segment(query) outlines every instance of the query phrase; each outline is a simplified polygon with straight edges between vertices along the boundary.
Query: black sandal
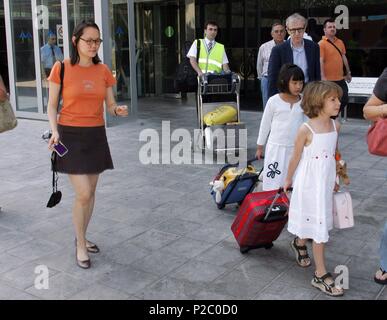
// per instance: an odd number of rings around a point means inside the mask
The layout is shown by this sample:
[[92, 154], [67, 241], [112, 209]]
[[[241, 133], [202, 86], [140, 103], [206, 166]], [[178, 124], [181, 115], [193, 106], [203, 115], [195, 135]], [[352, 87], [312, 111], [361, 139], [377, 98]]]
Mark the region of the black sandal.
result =
[[[374, 281], [379, 284], [383, 285], [387, 285], [387, 278], [383, 280], [382, 279], [378, 279], [375, 274], [374, 279]], [[380, 267], [380, 271], [382, 272], [382, 278], [387, 272], [387, 271], [386, 271], [381, 268]]]
[[[302, 255], [300, 251], [307, 251], [307, 247], [305, 245], [303, 246], [299, 246], [297, 245], [297, 241], [298, 237], [296, 237], [290, 244], [291, 248], [292, 248], [296, 255], [296, 261], [299, 266], [305, 268], [310, 266], [311, 265], [311, 261], [309, 256], [308, 253]], [[309, 263], [304, 265], [300, 262], [305, 259], [309, 259]]]
[[[343, 290], [334, 292], [333, 291], [334, 288], [339, 289], [339, 287], [336, 287], [331, 274], [329, 272], [324, 275], [320, 277], [317, 277], [315, 273], [315, 275], [311, 282], [311, 285], [316, 288], [317, 288], [326, 294], [330, 296], [339, 297], [337, 296], [341, 296], [345, 295]], [[331, 278], [333, 282], [329, 284], [324, 281], [328, 278]]]

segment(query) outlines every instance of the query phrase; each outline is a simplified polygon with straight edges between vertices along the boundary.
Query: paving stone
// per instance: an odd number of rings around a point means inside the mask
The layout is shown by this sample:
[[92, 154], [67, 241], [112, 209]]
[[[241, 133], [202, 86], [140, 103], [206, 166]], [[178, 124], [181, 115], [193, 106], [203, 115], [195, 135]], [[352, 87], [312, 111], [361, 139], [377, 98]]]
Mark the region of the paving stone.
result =
[[124, 265], [128, 265], [138, 260], [143, 258], [151, 253], [151, 251], [128, 243], [121, 243], [112, 249], [107, 252], [103, 253], [102, 255], [106, 260], [115, 262], [116, 263]]
[[195, 295], [198, 291], [202, 289], [199, 285], [189, 282], [181, 280], [165, 277], [153, 284], [148, 286], [144, 289], [137, 292], [136, 295], [139, 299], [148, 300], [160, 300], [160, 298], [167, 300], [190, 300], [194, 299]]
[[[11, 286], [20, 290], [24, 290], [34, 285], [36, 277], [40, 274], [34, 272], [40, 270], [36, 269], [41, 264], [33, 263], [26, 263], [14, 269], [4, 273], [0, 275], [0, 280], [7, 282]], [[56, 275], [59, 271], [54, 269], [48, 266], [49, 275], [50, 277]]]
[[184, 235], [192, 231], [200, 228], [202, 224], [193, 222], [180, 219], [171, 219], [169, 220], [164, 222], [156, 226], [155, 225], [155, 229], [170, 233], [173, 233], [179, 235]]
[[27, 289], [26, 288], [26, 292], [45, 300], [50, 300], [54, 299], [59, 300], [64, 300], [89, 287], [90, 283], [77, 278], [75, 278], [70, 275], [64, 273], [60, 273], [49, 278], [49, 289], [37, 289], [33, 286]]
[[195, 257], [195, 260], [206, 262], [227, 268], [232, 268], [244, 261], [247, 257], [243, 255], [238, 251], [232, 248], [225, 246], [217, 245], [213, 247]]
[[378, 300], [387, 300], [387, 290], [384, 288], [386, 287], [385, 285], [383, 289], [380, 290], [383, 290], [379, 297], [378, 296]]
[[10, 270], [18, 267], [25, 263], [25, 260], [22, 259], [8, 254], [6, 253], [2, 253], [4, 254], [0, 254], [0, 274]]
[[69, 300], [124, 300], [130, 299], [134, 298], [127, 294], [111, 288], [109, 287], [98, 284], [96, 284], [84, 290], [79, 292], [76, 294], [69, 297]]
[[100, 280], [99, 283], [120, 291], [122, 291], [128, 294], [134, 294], [154, 282], [157, 281], [158, 277], [152, 274], [141, 271], [130, 266], [123, 269], [121, 269], [111, 274], [107, 275]]
[[289, 261], [281, 260], [274, 258], [269, 257], [249, 256], [246, 260], [241, 263], [237, 268], [237, 270], [245, 274], [253, 275], [265, 278], [265, 279], [272, 280], [274, 279], [284, 272], [289, 269], [292, 265]]
[[142, 271], [150, 273], [157, 275], [162, 276], [168, 273], [172, 272], [180, 266], [187, 262], [188, 259], [174, 255], [160, 252], [155, 252], [142, 259], [138, 260], [131, 264], [134, 267]]
[[152, 250], [157, 250], [180, 238], [180, 236], [176, 234], [172, 233], [164, 232], [159, 230], [151, 229], [135, 237], [128, 241], [128, 243], [147, 249]]
[[312, 300], [318, 296], [319, 294], [312, 286], [308, 289], [303, 287], [299, 287], [287, 285], [277, 281], [274, 281], [254, 298], [256, 300]]
[[39, 298], [30, 294], [25, 292], [25, 291], [18, 289], [16, 289], [6, 283], [7, 282], [0, 281], [0, 300], [39, 300]]
[[160, 249], [160, 252], [162, 252], [180, 256], [187, 258], [192, 258], [212, 247], [213, 245], [207, 242], [202, 241], [189, 238], [186, 237], [182, 237], [177, 240], [171, 243], [167, 246]]
[[57, 244], [43, 240], [38, 239], [36, 240], [32, 240], [13, 249], [8, 251], [7, 253], [18, 257], [27, 261], [31, 261], [48, 254], [57, 251], [63, 248]]
[[241, 299], [251, 299], [262, 289], [270, 282], [270, 279], [264, 277], [259, 275], [250, 273], [250, 274], [242, 272], [238, 270], [235, 270], [222, 276], [217, 279], [212, 283], [207, 285], [206, 289], [214, 292], [218, 294], [224, 294], [235, 297]]
[[226, 268], [217, 266], [203, 262], [195, 261], [196, 260], [191, 260], [177, 269], [170, 276], [177, 279], [188, 281], [192, 283], [197, 283], [200, 285], [207, 285], [226, 272], [227, 270]]

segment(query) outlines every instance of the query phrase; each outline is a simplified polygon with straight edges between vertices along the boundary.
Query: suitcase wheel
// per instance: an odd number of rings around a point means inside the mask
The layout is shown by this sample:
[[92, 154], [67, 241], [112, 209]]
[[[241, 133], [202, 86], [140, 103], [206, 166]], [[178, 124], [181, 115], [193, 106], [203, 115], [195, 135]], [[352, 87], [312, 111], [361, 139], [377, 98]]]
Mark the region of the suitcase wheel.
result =
[[246, 246], [244, 247], [240, 247], [240, 252], [243, 254], [247, 253], [250, 249], [251, 248]]
[[224, 204], [217, 204], [217, 208], [220, 210], [221, 210], [226, 207], [225, 206]]
[[264, 246], [265, 249], [268, 250], [272, 248], [273, 247], [273, 243], [271, 243], [269, 244]]

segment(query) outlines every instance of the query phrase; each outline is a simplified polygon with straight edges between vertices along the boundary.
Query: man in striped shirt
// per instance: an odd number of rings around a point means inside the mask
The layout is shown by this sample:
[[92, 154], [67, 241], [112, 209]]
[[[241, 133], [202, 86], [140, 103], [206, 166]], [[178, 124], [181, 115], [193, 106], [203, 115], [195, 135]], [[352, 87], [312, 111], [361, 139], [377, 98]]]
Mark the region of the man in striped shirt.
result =
[[285, 27], [279, 22], [275, 22], [272, 24], [271, 35], [273, 39], [261, 45], [259, 49], [257, 61], [257, 72], [258, 78], [261, 83], [261, 88], [263, 108], [264, 109], [268, 99], [268, 67], [270, 55], [272, 50], [274, 46], [280, 44], [284, 42], [285, 34]]

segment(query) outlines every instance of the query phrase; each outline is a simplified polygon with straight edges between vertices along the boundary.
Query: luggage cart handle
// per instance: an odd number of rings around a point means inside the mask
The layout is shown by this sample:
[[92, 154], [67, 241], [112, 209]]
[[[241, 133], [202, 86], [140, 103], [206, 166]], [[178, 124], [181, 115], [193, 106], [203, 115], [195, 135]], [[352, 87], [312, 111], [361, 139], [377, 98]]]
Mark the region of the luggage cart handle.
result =
[[[278, 191], [275, 196], [263, 220], [267, 220], [268, 217], [272, 210], [274, 206], [276, 201], [277, 201], [280, 196], [284, 191], [283, 187], [280, 187], [278, 190]], [[293, 189], [292, 187], [288, 189], [289, 192], [293, 191]]]

